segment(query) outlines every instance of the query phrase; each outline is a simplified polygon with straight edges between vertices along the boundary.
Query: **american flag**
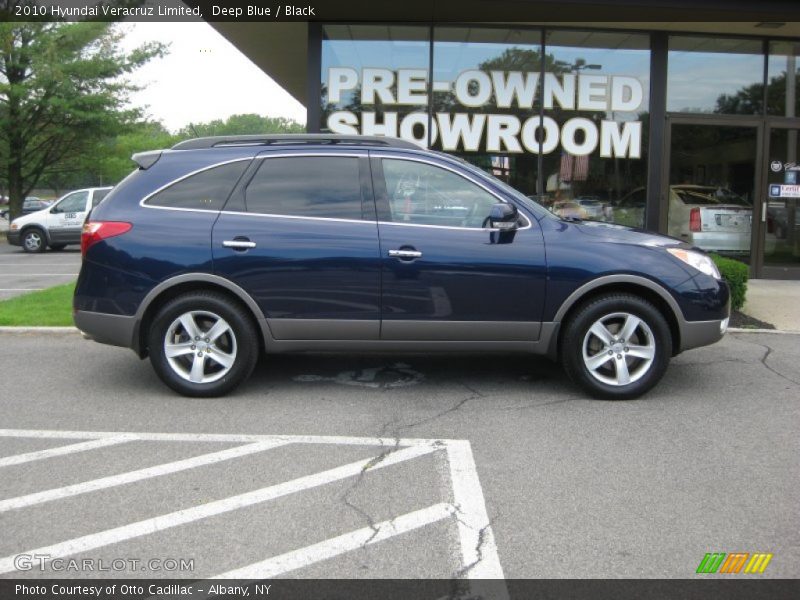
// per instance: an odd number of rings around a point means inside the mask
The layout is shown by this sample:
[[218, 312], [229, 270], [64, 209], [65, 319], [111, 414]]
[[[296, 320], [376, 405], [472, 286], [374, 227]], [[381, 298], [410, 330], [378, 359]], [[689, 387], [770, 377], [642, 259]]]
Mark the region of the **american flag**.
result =
[[560, 168], [560, 180], [564, 182], [579, 181], [584, 181], [588, 178], [589, 155], [575, 156], [568, 153], [562, 153]]

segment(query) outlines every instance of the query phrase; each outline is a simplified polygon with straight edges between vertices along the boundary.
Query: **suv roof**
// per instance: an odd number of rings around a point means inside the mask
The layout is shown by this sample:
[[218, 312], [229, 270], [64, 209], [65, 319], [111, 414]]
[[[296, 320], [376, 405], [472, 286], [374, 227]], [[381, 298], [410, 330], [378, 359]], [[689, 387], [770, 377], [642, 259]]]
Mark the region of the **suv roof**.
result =
[[173, 146], [171, 150], [189, 150], [236, 146], [261, 146], [268, 145], [272, 146], [305, 144], [328, 145], [340, 144], [345, 145], [363, 145], [412, 149], [419, 150], [420, 146], [408, 141], [396, 138], [373, 136], [325, 134], [276, 134], [274, 135], [241, 135], [202, 137], [183, 141]]

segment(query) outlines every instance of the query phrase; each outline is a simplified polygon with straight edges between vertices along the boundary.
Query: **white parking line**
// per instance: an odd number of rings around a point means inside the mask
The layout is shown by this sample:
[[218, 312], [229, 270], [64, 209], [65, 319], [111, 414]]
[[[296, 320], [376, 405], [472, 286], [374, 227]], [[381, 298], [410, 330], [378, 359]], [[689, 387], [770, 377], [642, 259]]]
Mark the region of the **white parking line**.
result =
[[368, 527], [357, 530], [296, 550], [214, 576], [210, 579], [235, 579], [258, 580], [277, 577], [294, 570], [361, 548], [451, 517], [455, 512], [454, 506], [447, 503], [441, 503], [376, 524], [375, 529]]
[[0, 559], [0, 574], [15, 571], [15, 559], [18, 554], [45, 554], [53, 558], [68, 556], [120, 542], [250, 506], [308, 489], [355, 476], [367, 469], [372, 471], [435, 452], [440, 448], [436, 446], [412, 446], [386, 455], [381, 461], [376, 457], [366, 461], [359, 461], [278, 484], [208, 503], [177, 511], [145, 520], [72, 539], [56, 544], [14, 554]]
[[22, 464], [28, 462], [90, 450], [114, 445], [135, 440], [137, 438], [132, 435], [120, 435], [118, 436], [101, 438], [90, 441], [63, 446], [0, 458], [0, 467]]
[[233, 459], [260, 452], [280, 446], [287, 442], [273, 441], [266, 441], [253, 443], [212, 453], [196, 456], [191, 458], [158, 465], [142, 469], [43, 491], [0, 501], [0, 513], [64, 498], [139, 481], [146, 479], [174, 473], [189, 469]]
[[0, 292], [8, 292], [15, 291], [13, 292], [22, 291], [38, 291], [46, 288], [0, 288]]
[[457, 521], [461, 540], [462, 556], [463, 565], [469, 568], [469, 577], [479, 579], [504, 579], [504, 574], [500, 563], [495, 541], [483, 498], [483, 493], [469, 442], [465, 440], [453, 440], [447, 444], [448, 461], [450, 465], [454, 503], [459, 517]]
[[[256, 578], [269, 577], [271, 572], [282, 573], [346, 552], [367, 542], [373, 543], [451, 516], [455, 517], [461, 549], [459, 577], [472, 580], [504, 578], [469, 440], [409, 438], [405, 439], [339, 436], [125, 432], [0, 429], [0, 437], [90, 440], [86, 443], [52, 449], [57, 451], [103, 442], [111, 444], [122, 438], [156, 442], [237, 442], [244, 445], [222, 451], [1, 501], [2, 511], [59, 499], [242, 456], [286, 444], [302, 444], [376, 446], [393, 450], [372, 459], [359, 461], [241, 494], [76, 538], [25, 552], [29, 554], [45, 554], [53, 558], [73, 555], [233, 511], [358, 475], [364, 472], [386, 467], [439, 451], [445, 451], [449, 462], [453, 501], [405, 514], [380, 524], [374, 539], [369, 540], [375, 532], [371, 527], [357, 530], [231, 571], [217, 577], [243, 577], [252, 572]], [[0, 574], [14, 571], [14, 559], [19, 553], [0, 559]], [[508, 599], [506, 595], [493, 588], [490, 595], [499, 599]], [[483, 582], [474, 580], [469, 589], [480, 590]]]
[[0, 429], [0, 437], [11, 437], [77, 439], [93, 439], [118, 436], [122, 434], [130, 434], [141, 440], [151, 441], [218, 442], [234, 442], [283, 441], [291, 443], [384, 446], [407, 446], [439, 444], [443, 447], [452, 440], [440, 439], [403, 438], [398, 440], [393, 438], [337, 436], [311, 435], [225, 434], [191, 433], [114, 432], [103, 432], [55, 430]]
[[70, 272], [72, 273], [0, 273], [0, 277], [30, 277], [53, 276], [74, 276], [78, 273]]

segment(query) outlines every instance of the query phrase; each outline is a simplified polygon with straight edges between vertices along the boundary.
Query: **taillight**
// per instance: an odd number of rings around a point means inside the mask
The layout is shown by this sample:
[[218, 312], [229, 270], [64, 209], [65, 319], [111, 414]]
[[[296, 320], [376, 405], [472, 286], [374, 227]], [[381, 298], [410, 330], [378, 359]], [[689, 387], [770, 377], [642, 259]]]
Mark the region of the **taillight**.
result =
[[86, 251], [95, 243], [105, 239], [123, 234], [127, 232], [132, 228], [132, 224], [127, 222], [101, 221], [89, 221], [84, 224], [81, 239], [81, 255], [85, 255]]
[[689, 227], [690, 231], [695, 232], [701, 232], [701, 218], [700, 209], [695, 207], [690, 210], [690, 220]]

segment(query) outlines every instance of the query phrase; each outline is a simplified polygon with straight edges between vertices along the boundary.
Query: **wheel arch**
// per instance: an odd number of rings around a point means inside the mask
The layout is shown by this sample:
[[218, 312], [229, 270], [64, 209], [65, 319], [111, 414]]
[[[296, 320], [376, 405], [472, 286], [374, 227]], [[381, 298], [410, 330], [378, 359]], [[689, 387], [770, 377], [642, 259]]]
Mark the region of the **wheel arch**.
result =
[[20, 240], [22, 240], [27, 232], [32, 229], [36, 229], [42, 232], [44, 236], [45, 240], [45, 245], [49, 245], [51, 241], [50, 234], [47, 228], [43, 224], [36, 222], [31, 222], [33, 223], [24, 224], [20, 230]]
[[553, 338], [554, 344], [548, 353], [555, 358], [559, 355], [564, 328], [563, 324], [567, 322], [583, 305], [597, 297], [611, 293], [627, 293], [638, 296], [650, 302], [660, 311], [668, 323], [672, 340], [673, 356], [680, 353], [682, 325], [684, 321], [681, 310], [677, 302], [666, 289], [649, 279], [633, 275], [612, 275], [601, 277], [584, 284], [572, 293], [562, 304], [556, 314], [554, 321], [560, 324], [558, 335]]
[[194, 291], [217, 291], [228, 297], [247, 311], [259, 328], [261, 333], [259, 337], [260, 351], [265, 351], [265, 337], [268, 332], [268, 328], [264, 314], [253, 298], [242, 288], [229, 280], [216, 275], [205, 273], [192, 273], [179, 275], [162, 282], [150, 291], [141, 303], [136, 314], [136, 322], [133, 335], [134, 350], [140, 358], [144, 358], [148, 355], [147, 340], [147, 333], [153, 318], [159, 309], [166, 303], [182, 294]]

